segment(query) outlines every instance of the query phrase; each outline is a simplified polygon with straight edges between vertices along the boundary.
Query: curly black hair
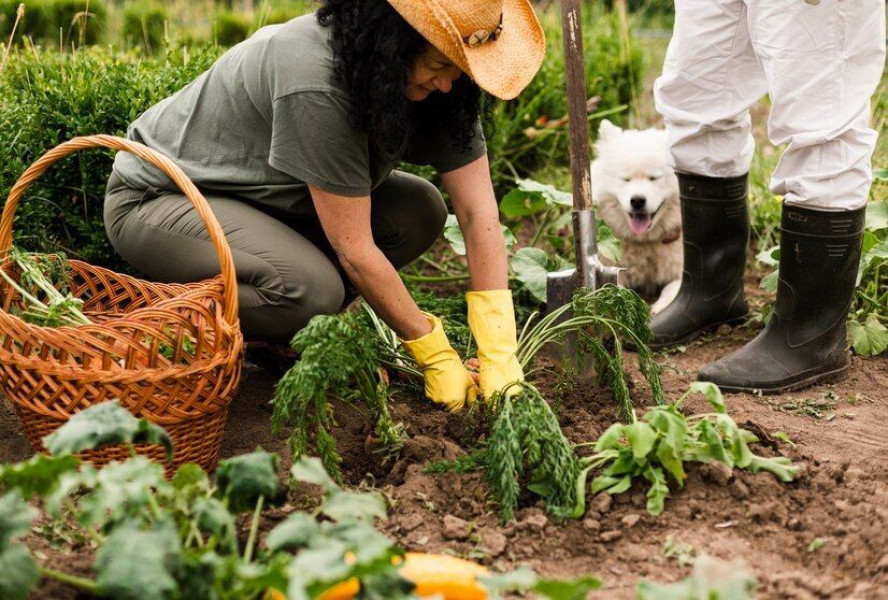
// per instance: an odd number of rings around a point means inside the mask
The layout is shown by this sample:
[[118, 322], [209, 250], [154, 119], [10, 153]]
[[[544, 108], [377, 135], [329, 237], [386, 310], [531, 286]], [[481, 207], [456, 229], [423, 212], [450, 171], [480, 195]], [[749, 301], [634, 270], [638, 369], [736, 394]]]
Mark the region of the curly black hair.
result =
[[319, 24], [332, 28], [331, 41], [335, 62], [335, 76], [344, 83], [353, 100], [354, 120], [382, 150], [394, 156], [402, 156], [413, 133], [421, 134], [424, 128], [445, 126], [453, 133], [455, 143], [467, 149], [474, 135], [474, 124], [481, 113], [485, 112], [485, 121], [489, 120], [488, 110], [481, 109], [492, 104], [484, 101], [481, 89], [466, 74], [457, 79], [449, 93], [433, 92], [424, 101], [415, 102], [408, 99], [405, 94], [409, 77], [418, 57], [428, 46], [428, 42], [394, 10], [386, 0], [319, 0], [321, 5], [316, 14]]

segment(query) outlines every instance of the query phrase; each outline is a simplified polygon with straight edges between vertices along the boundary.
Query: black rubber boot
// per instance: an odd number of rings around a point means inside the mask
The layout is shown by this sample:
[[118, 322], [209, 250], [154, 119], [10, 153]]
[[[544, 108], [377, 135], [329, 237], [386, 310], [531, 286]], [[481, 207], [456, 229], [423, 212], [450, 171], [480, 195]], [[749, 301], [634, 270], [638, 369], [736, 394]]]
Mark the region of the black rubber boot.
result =
[[742, 322], [748, 312], [743, 285], [749, 230], [747, 175], [730, 178], [714, 178], [691, 174], [678, 173], [682, 219], [684, 267], [680, 289], [675, 299], [662, 311], [652, 318], [651, 326], [654, 336], [650, 346], [655, 349], [688, 342], [724, 323], [732, 324]]
[[780, 393], [805, 387], [815, 383], [843, 379], [850, 366], [846, 326], [847, 315], [853, 295], [861, 252], [865, 210], [826, 212], [784, 205], [781, 226], [781, 246], [777, 297], [770, 321], [759, 335], [741, 349], [701, 370], [697, 379], [714, 383], [726, 391], [760, 391], [764, 393]]

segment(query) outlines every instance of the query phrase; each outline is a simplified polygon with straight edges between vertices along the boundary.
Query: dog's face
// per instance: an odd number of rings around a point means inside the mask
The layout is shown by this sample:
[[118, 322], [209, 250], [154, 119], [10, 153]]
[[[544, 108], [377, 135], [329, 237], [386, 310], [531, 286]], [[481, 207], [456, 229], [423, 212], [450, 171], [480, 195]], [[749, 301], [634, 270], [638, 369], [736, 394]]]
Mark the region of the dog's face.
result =
[[592, 163], [592, 178], [593, 194], [600, 216], [620, 239], [640, 241], [657, 241], [667, 237], [680, 227], [680, 215], [677, 178], [667, 163], [666, 131], [651, 129], [641, 131], [621, 129], [604, 119], [599, 130], [599, 138], [595, 145], [597, 159]]

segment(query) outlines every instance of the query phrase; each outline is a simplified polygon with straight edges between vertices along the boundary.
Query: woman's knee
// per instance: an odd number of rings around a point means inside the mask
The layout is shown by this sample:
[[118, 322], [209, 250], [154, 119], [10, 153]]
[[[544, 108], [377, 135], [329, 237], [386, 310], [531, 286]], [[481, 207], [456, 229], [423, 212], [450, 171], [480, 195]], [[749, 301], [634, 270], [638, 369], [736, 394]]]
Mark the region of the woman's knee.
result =
[[375, 191], [372, 200], [372, 214], [371, 218], [374, 237], [378, 245], [396, 267], [402, 267], [411, 262], [427, 251], [442, 232], [448, 215], [447, 207], [438, 188], [423, 178], [402, 172], [395, 171], [383, 185]]
[[299, 273], [285, 273], [275, 272], [272, 277], [265, 278], [267, 285], [239, 284], [240, 318], [246, 341], [261, 341], [285, 344], [316, 315], [336, 314], [341, 308], [346, 294], [342, 279], [331, 265], [309, 265], [301, 264]]

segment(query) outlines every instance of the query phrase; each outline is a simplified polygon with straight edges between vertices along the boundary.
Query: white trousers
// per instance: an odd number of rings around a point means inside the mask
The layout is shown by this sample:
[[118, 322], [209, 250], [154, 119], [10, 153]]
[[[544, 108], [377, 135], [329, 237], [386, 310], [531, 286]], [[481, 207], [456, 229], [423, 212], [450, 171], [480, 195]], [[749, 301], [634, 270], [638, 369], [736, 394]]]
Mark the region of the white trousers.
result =
[[788, 144], [771, 178], [771, 191], [784, 196], [786, 202], [819, 210], [853, 210], [865, 205], [872, 180], [871, 160], [878, 134], [870, 126], [870, 99], [877, 87], [884, 67], [886, 48], [885, 0], [675, 0], [676, 16], [674, 32], [655, 91], [656, 108], [664, 118], [669, 135], [672, 166], [677, 171], [716, 177], [738, 176], [748, 172], [754, 151], [749, 108], [767, 92], [772, 104], [767, 128], [771, 142], [778, 145]]

